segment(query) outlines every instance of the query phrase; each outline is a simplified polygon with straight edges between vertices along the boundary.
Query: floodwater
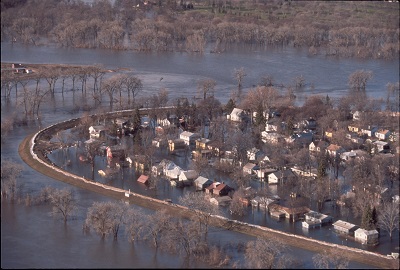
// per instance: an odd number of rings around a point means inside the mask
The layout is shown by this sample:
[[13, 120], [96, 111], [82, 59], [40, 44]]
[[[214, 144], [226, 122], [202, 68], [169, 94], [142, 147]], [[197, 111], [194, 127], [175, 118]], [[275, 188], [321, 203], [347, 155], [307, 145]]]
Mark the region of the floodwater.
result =
[[[321, 56], [311, 57], [304, 53], [291, 49], [278, 49], [266, 52], [259, 51], [247, 52], [241, 50], [224, 54], [187, 55], [182, 53], [142, 54], [127, 51], [115, 52], [104, 50], [64, 49], [49, 47], [29, 47], [1, 43], [1, 61], [25, 63], [104, 64], [107, 68], [129, 67], [142, 78], [145, 92], [143, 95], [157, 92], [162, 86], [169, 90], [170, 98], [182, 96], [191, 97], [196, 95], [197, 81], [203, 78], [211, 78], [217, 81], [216, 96], [222, 103], [226, 102], [232, 89], [236, 88], [232, 73], [234, 68], [244, 67], [248, 74], [245, 79], [244, 88], [248, 88], [257, 83], [263, 74], [272, 74], [277, 82], [288, 83], [296, 76], [303, 75], [307, 81], [314, 84], [315, 88], [305, 90], [304, 94], [320, 94], [339, 97], [346, 94], [348, 75], [358, 69], [373, 70], [374, 78], [367, 87], [367, 93], [377, 98], [386, 96], [386, 83], [398, 81], [399, 67], [398, 61], [363, 61], [327, 59]], [[129, 243], [123, 235], [116, 242], [109, 238], [102, 240], [96, 234], [83, 234], [82, 227], [86, 214], [86, 210], [95, 201], [106, 201], [111, 199], [95, 193], [73, 187], [40, 174], [22, 162], [17, 152], [18, 146], [25, 136], [49, 125], [68, 119], [81, 116], [83, 112], [75, 112], [71, 92], [67, 92], [62, 100], [60, 94], [55, 95], [57, 104], [46, 104], [41, 112], [42, 122], [15, 128], [1, 147], [1, 158], [10, 158], [24, 165], [24, 171], [19, 180], [23, 193], [37, 194], [43, 187], [50, 186], [58, 188], [69, 187], [75, 192], [79, 208], [76, 218], [65, 225], [61, 220], [50, 216], [50, 206], [26, 206], [19, 204], [1, 203], [1, 268], [182, 268], [186, 267], [195, 268], [208, 267], [206, 263], [189, 263], [179, 256], [157, 251], [150, 244], [143, 242]], [[384, 254], [395, 252], [399, 241], [397, 232], [393, 241], [389, 242], [387, 234], [381, 237], [379, 247], [368, 248], [333, 233], [327, 228], [305, 231], [301, 228], [300, 224], [274, 220], [260, 211], [256, 210], [241, 218], [241, 220], [322, 240], [366, 249]], [[170, 187], [165, 183], [161, 184], [162, 189], [156, 194], [137, 183], [130, 168], [125, 168], [117, 178], [108, 180], [96, 175], [96, 181], [110, 181], [110, 184], [143, 194], [176, 200], [184, 190]], [[248, 241], [255, 238], [249, 236], [213, 229], [210, 235], [222, 244], [231, 242]], [[295, 249], [291, 253], [302, 262], [299, 268], [313, 268], [311, 258], [314, 254], [307, 251]], [[14, 104], [5, 104], [2, 96], [2, 119], [14, 111]], [[77, 174], [90, 178], [90, 171], [81, 164], [76, 169]], [[370, 266], [351, 262], [350, 268], [371, 268]], [[99, 157], [96, 166], [96, 171], [105, 165], [105, 160]], [[55, 151], [52, 156], [56, 162], [60, 154]], [[241, 260], [244, 254], [236, 254], [235, 260]], [[300, 98], [302, 93], [296, 93]]]

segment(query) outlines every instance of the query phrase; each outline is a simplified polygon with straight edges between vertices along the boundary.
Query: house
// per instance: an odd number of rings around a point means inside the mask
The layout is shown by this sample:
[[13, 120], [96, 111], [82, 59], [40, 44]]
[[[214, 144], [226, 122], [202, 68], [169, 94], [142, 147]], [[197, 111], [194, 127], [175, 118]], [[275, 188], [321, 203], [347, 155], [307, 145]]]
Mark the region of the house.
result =
[[194, 184], [196, 188], [196, 190], [203, 190], [207, 187], [211, 185], [213, 182], [213, 181], [209, 179], [202, 176], [198, 176], [194, 181]]
[[392, 133], [388, 130], [385, 130], [381, 129], [375, 132], [375, 137], [379, 139], [380, 140], [385, 140], [389, 139], [390, 133]]
[[363, 244], [368, 244], [375, 245], [379, 243], [379, 234], [377, 230], [367, 230], [360, 228], [358, 228], [354, 233], [355, 240], [362, 243]]
[[129, 119], [127, 118], [116, 118], [114, 121], [114, 122], [120, 130], [121, 129], [122, 129], [126, 127], [129, 123]]
[[352, 123], [354, 124], [349, 124], [348, 127], [348, 129], [350, 132], [357, 133], [361, 132], [361, 129], [359, 125], [357, 124]]
[[390, 145], [386, 142], [380, 141], [376, 141], [372, 143], [374, 147], [373, 149], [372, 149], [375, 154], [375, 146], [376, 148], [378, 152], [378, 153], [387, 152], [390, 150]]
[[212, 150], [208, 150], [209, 149], [205, 150], [202, 150], [192, 151], [191, 154], [192, 159], [196, 160], [200, 158], [210, 159], [213, 155], [213, 154]]
[[141, 126], [144, 128], [149, 127], [150, 123], [151, 125], [151, 120], [149, 116], [142, 116], [141, 119]]
[[266, 155], [261, 150], [254, 147], [252, 149], [248, 150], [247, 151], [247, 157], [249, 161], [256, 161], [263, 158]]
[[341, 159], [345, 161], [347, 161], [355, 158], [357, 155], [355, 151], [351, 150], [351, 151], [341, 153], [340, 156]]
[[200, 135], [196, 133], [193, 133], [188, 131], [184, 131], [180, 133], [179, 138], [180, 139], [184, 141], [184, 142], [187, 146], [191, 145], [195, 145], [196, 143], [196, 139], [200, 138]]
[[309, 145], [309, 151], [312, 152], [317, 152], [326, 151], [324, 150], [328, 147], [329, 143], [325, 141], [319, 140], [320, 141], [311, 142]]
[[107, 157], [116, 157], [122, 160], [125, 160], [126, 152], [127, 150], [125, 146], [121, 145], [114, 145], [106, 147], [106, 151]]
[[305, 220], [307, 221], [311, 221], [316, 220], [320, 222], [320, 224], [325, 225], [333, 222], [333, 217], [328, 215], [323, 214], [315, 211], [311, 211], [311, 209], [309, 212], [305, 214]]
[[354, 121], [355, 120], [357, 121], [361, 119], [363, 112], [358, 111], [354, 111], [356, 112], [352, 113], [352, 117]]
[[187, 145], [183, 139], [177, 139], [173, 140], [168, 140], [168, 148], [170, 152], [180, 151], [185, 150]]
[[281, 119], [273, 119], [271, 120], [270, 120], [266, 122], [265, 131], [270, 132], [277, 132], [279, 127], [282, 127], [282, 121], [279, 120]]
[[144, 175], [142, 174], [137, 180], [138, 182], [143, 184], [147, 184], [149, 180], [149, 176]]
[[295, 124], [296, 129], [297, 128], [304, 129], [315, 129], [317, 124], [316, 120], [311, 117], [308, 119], [306, 119]]
[[178, 117], [174, 114], [172, 114], [166, 117], [161, 119], [159, 117], [157, 120], [157, 124], [162, 127], [176, 126], [179, 122], [179, 121]]
[[254, 174], [254, 170], [258, 168], [258, 166], [256, 164], [252, 163], [248, 163], [244, 166], [243, 167], [243, 172], [247, 174]]
[[227, 185], [223, 183], [218, 185], [213, 189], [213, 195], [221, 196], [225, 196], [229, 194], [233, 189], [234, 188], [232, 188]]
[[195, 140], [196, 148], [196, 149], [203, 150], [208, 149], [208, 145], [211, 141], [211, 140], [204, 138], [200, 138]]
[[265, 131], [262, 131], [261, 135], [262, 137], [262, 141], [265, 143], [269, 143], [276, 144], [284, 141], [284, 136], [278, 133], [274, 132], [270, 133]]
[[263, 180], [268, 179], [268, 176], [269, 174], [277, 171], [276, 169], [268, 168], [261, 168], [257, 170], [255, 170], [258, 178], [259, 179], [262, 181], [265, 181]]
[[307, 213], [311, 210], [309, 208], [304, 206], [296, 207], [286, 207], [281, 205], [275, 204], [270, 204], [268, 208], [269, 208], [270, 213], [274, 212], [282, 214], [291, 221], [295, 222], [296, 221], [300, 219], [304, 218], [305, 213]]
[[270, 173], [268, 176], [268, 184], [276, 184], [285, 182], [290, 177], [295, 177], [295, 174], [289, 169], [283, 169], [285, 170], [281, 170], [274, 172]]
[[255, 196], [251, 201], [251, 205], [254, 207], [259, 208], [263, 210], [268, 210], [268, 205], [272, 204], [270, 203], [275, 203], [276, 201], [275, 199], [266, 197], [264, 196]]
[[135, 155], [133, 159], [133, 163], [134, 167], [137, 171], [142, 172], [146, 171], [148, 168], [148, 164], [144, 155]]
[[302, 133], [297, 133], [285, 139], [286, 142], [289, 143], [293, 143], [302, 145], [303, 144], [308, 145], [312, 142], [313, 138], [313, 133], [311, 132], [300, 132]]
[[163, 147], [167, 145], [168, 145], [168, 143], [166, 139], [164, 138], [157, 137], [152, 140], [152, 145], [158, 148]]
[[194, 180], [198, 177], [198, 173], [194, 170], [189, 170], [185, 171], [181, 171], [178, 178], [178, 182], [182, 182], [182, 185], [185, 186], [191, 186]]
[[90, 126], [89, 129], [89, 134], [90, 138], [96, 139], [101, 137], [105, 137], [106, 133], [109, 130], [103, 125], [98, 125], [96, 126]]
[[208, 194], [213, 194], [213, 192], [214, 188], [215, 188], [222, 183], [219, 182], [213, 182], [212, 184], [205, 188], [205, 193]]
[[376, 126], [369, 126], [361, 129], [361, 133], [367, 135], [368, 137], [372, 137], [375, 136], [375, 132], [378, 131], [378, 127]]
[[332, 156], [340, 155], [341, 153], [345, 152], [345, 148], [344, 150], [341, 146], [334, 144], [330, 144], [326, 149], [327, 152]]
[[392, 132], [389, 136], [389, 141], [394, 142], [398, 142], [399, 140], [399, 133], [397, 132]]
[[225, 206], [229, 205], [229, 203], [233, 200], [228, 196], [222, 196], [220, 197], [214, 197], [210, 199], [210, 202], [217, 205], [221, 206]]
[[170, 179], [173, 180], [178, 178], [182, 170], [180, 167], [175, 164], [176, 163], [170, 162], [172, 163], [167, 164], [165, 168], [164, 166], [164, 175]]
[[332, 129], [327, 129], [325, 132], [325, 136], [328, 138], [332, 138], [333, 136], [334, 130]]
[[234, 108], [230, 114], [228, 116], [227, 114], [227, 119], [236, 122], [241, 122], [243, 119], [245, 115], [245, 114], [244, 110], [238, 108]]
[[345, 221], [339, 220], [332, 224], [334, 228], [334, 230], [340, 233], [347, 234], [353, 236], [355, 231], [356, 230], [360, 227], [356, 225]]
[[292, 166], [294, 167], [291, 167], [292, 172], [296, 174], [298, 176], [315, 177], [317, 177], [318, 171], [317, 173], [317, 169], [312, 167], [311, 169], [307, 169], [303, 170], [303, 169], [297, 166]]
[[346, 134], [346, 138], [350, 140], [354, 143], [361, 145], [365, 142], [365, 139], [361, 137], [356, 133], [349, 133], [351, 134]]

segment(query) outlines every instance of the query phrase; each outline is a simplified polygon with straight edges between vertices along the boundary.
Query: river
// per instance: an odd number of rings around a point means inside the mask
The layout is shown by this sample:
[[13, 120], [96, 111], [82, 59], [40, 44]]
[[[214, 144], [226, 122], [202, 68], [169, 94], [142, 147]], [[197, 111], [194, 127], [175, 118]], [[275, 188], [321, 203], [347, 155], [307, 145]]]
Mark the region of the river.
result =
[[[204, 78], [214, 79], [217, 83], [215, 96], [223, 103], [229, 99], [230, 93], [236, 86], [232, 74], [234, 69], [243, 67], [248, 74], [244, 80], [244, 89], [249, 89], [259, 82], [262, 75], [269, 74], [273, 76], [277, 83], [288, 84], [294, 77], [302, 75], [309, 84], [313, 83], [315, 87], [307, 87], [296, 94], [300, 100], [310, 94], [319, 94], [340, 97], [347, 94], [347, 78], [353, 72], [360, 69], [371, 70], [374, 76], [367, 86], [368, 95], [375, 98], [386, 98], [386, 83], [398, 81], [399, 61], [376, 61], [340, 60], [318, 56], [310, 57], [304, 52], [288, 48], [281, 48], [268, 51], [253, 51], [249, 52], [239, 48], [229, 53], [219, 54], [190, 55], [182, 53], [139, 53], [127, 51], [120, 51], [73, 49], [50, 47], [33, 47], [1, 43], [1, 58], [3, 62], [32, 63], [56, 63], [86, 65], [100, 63], [109, 68], [130, 68], [142, 79], [145, 91], [143, 95], [157, 92], [160, 88], [167, 88], [170, 93], [170, 99], [183, 96], [190, 97], [196, 95], [197, 82]], [[19, 144], [26, 135], [40, 129], [37, 125], [16, 127], [1, 148], [1, 158], [10, 158], [23, 164], [24, 170], [20, 180], [24, 193], [36, 193], [48, 185], [59, 188], [68, 186], [73, 189], [79, 202], [79, 210], [76, 218], [64, 226], [62, 221], [49, 216], [51, 209], [47, 206], [35, 206], [27, 207], [23, 205], [2, 203], [1, 236], [1, 268], [158, 268], [182, 268], [189, 265], [182, 258], [163, 252], [156, 252], [149, 244], [141, 243], [130, 244], [123, 236], [116, 243], [110, 239], [103, 241], [96, 235], [87, 235], [82, 233], [82, 225], [87, 209], [93, 201], [104, 201], [110, 199], [97, 194], [75, 188], [43, 176], [21, 162], [17, 150]], [[347, 239], [342, 239], [323, 229], [312, 232], [304, 232], [298, 224], [284, 223], [279, 224], [263, 217], [262, 213], [252, 213], [245, 219], [253, 219], [254, 223], [287, 230], [317, 238], [346, 245]], [[44, 106], [42, 114], [42, 127], [80, 115], [71, 112], [72, 104], [67, 104], [66, 108], [62, 106]], [[216, 231], [219, 241], [226, 244], [230, 241], [247, 241], [254, 238], [245, 235]], [[292, 250], [293, 254], [303, 261], [301, 268], [314, 268], [311, 261], [312, 253], [302, 250]], [[386, 255], [398, 246], [398, 234], [392, 242], [371, 249]], [[2, 97], [2, 118], [13, 111], [12, 107], [4, 106]], [[350, 268], [371, 268], [367, 266], [351, 262]], [[189, 267], [207, 267], [207, 264], [196, 264]], [[364, 248], [349, 241], [347, 245]]]

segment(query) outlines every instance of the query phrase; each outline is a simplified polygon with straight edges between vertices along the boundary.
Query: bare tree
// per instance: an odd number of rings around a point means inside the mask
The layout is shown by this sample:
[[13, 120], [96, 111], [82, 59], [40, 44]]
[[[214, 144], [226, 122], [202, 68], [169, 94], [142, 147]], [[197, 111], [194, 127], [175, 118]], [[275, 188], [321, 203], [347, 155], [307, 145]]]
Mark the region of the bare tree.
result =
[[123, 78], [123, 84], [125, 87], [128, 93], [128, 104], [132, 103], [131, 102], [131, 93], [132, 95], [132, 101], [134, 106], [135, 104], [135, 97], [139, 94], [143, 87], [142, 81], [138, 77], [125, 75]]
[[349, 75], [348, 82], [349, 85], [352, 90], [359, 91], [365, 91], [366, 89], [366, 85], [368, 80], [372, 79], [373, 75], [371, 71], [359, 70], [356, 71]]
[[233, 76], [237, 83], [238, 89], [238, 99], [240, 100], [241, 93], [243, 80], [246, 75], [247, 77], [247, 75], [244, 68], [242, 67], [238, 69], [235, 68], [233, 74]]
[[87, 230], [93, 229], [96, 233], [100, 234], [102, 238], [105, 238], [108, 234], [112, 233], [115, 240], [117, 238], [120, 226], [123, 222], [124, 218], [124, 214], [126, 210], [123, 203], [119, 202], [94, 202], [92, 206], [88, 210], [87, 215], [84, 226]]
[[269, 87], [274, 86], [274, 79], [272, 75], [267, 74], [263, 76], [262, 76], [260, 80], [260, 85], [262, 86]]
[[159, 210], [154, 213], [154, 214], [146, 216], [147, 218], [147, 222], [145, 238], [149, 238], [152, 239], [153, 243], [156, 248], [158, 248], [164, 235], [165, 231], [171, 228], [171, 216], [167, 214], [165, 210]]
[[272, 238], [266, 239], [262, 238], [258, 238], [253, 241], [249, 241], [246, 246], [245, 253], [245, 263], [248, 268], [264, 269], [279, 268], [283, 266], [284, 255], [282, 255], [286, 248], [285, 244], [280, 241], [276, 238]]
[[198, 82], [198, 92], [203, 96], [203, 100], [205, 100], [206, 99], [208, 94], [214, 95], [214, 90], [216, 85], [216, 81], [212, 79], [203, 79]]
[[239, 188], [236, 192], [235, 191], [232, 197], [232, 200], [229, 206], [230, 213], [234, 215], [243, 216], [245, 213], [246, 207], [243, 200], [244, 199], [244, 195], [243, 188]]
[[65, 188], [60, 190], [58, 189], [53, 190], [49, 195], [51, 205], [53, 206], [53, 213], [54, 215], [61, 214], [64, 220], [64, 222], [67, 222], [68, 218], [72, 215], [76, 209], [76, 201], [74, 195], [74, 194], [71, 189]]
[[381, 229], [388, 232], [390, 237], [390, 239], [392, 239], [392, 235], [394, 230], [399, 229], [399, 204], [395, 202], [385, 202], [382, 207], [378, 213], [378, 224]]
[[337, 249], [331, 249], [328, 251], [324, 251], [321, 253], [314, 255], [312, 259], [315, 267], [319, 269], [345, 269], [347, 268], [349, 263], [349, 259], [345, 252], [342, 251]]
[[219, 215], [219, 210], [217, 206], [209, 201], [208, 197], [204, 193], [196, 192], [186, 192], [183, 196], [179, 198], [179, 203], [189, 208], [195, 215], [196, 219], [199, 223], [199, 230], [204, 233], [204, 237], [207, 238], [208, 228], [212, 215]]
[[126, 225], [126, 230], [128, 237], [128, 241], [133, 241], [139, 238], [140, 238], [141, 234], [143, 231], [146, 225], [145, 218], [145, 214], [142, 210], [134, 208], [130, 208], [126, 213], [125, 217], [124, 222]]
[[170, 250], [175, 250], [179, 253], [183, 254], [188, 258], [199, 251], [201, 246], [208, 245], [202, 241], [201, 233], [195, 221], [188, 220], [190, 221], [185, 221], [181, 219], [176, 220], [178, 221], [172, 223], [167, 233], [166, 237], [167, 241], [165, 241], [166, 247]]
[[17, 179], [20, 175], [22, 171], [22, 167], [21, 164], [19, 164], [13, 161], [9, 160], [3, 160], [2, 158], [1, 163], [1, 196], [5, 198], [10, 198], [12, 201], [16, 196], [18, 191], [17, 180]]

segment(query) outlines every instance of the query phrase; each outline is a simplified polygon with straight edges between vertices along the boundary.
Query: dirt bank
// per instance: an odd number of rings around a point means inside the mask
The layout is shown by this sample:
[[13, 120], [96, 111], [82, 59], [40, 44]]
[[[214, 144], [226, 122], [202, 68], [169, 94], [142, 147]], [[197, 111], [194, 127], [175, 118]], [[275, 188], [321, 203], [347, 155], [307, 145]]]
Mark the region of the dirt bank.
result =
[[[391, 259], [384, 256], [361, 250], [338, 245], [329, 244], [299, 236], [292, 235], [262, 227], [243, 224], [230, 220], [224, 220], [216, 217], [212, 219], [212, 225], [221, 227], [238, 232], [254, 236], [269, 237], [275, 236], [283, 240], [287, 245], [316, 252], [320, 252], [324, 250], [335, 249], [343, 249], [343, 252], [353, 261], [379, 268], [388, 269], [397, 269], [398, 264], [398, 260]], [[56, 170], [50, 168], [33, 157], [30, 151], [32, 138], [36, 135], [32, 134], [24, 139], [21, 143], [18, 150], [22, 160], [34, 169], [47, 176], [57, 180], [107, 196], [115, 198], [128, 200], [132, 204], [155, 210], [166, 209], [169, 214], [185, 218], [192, 218], [192, 213], [187, 209], [171, 204], [145, 197], [140, 195], [136, 196], [125, 197], [125, 192], [120, 192], [92, 184], [88, 181], [84, 181], [78, 177], [73, 177]], [[44, 157], [43, 153], [35, 152], [42, 161], [49, 162]]]

